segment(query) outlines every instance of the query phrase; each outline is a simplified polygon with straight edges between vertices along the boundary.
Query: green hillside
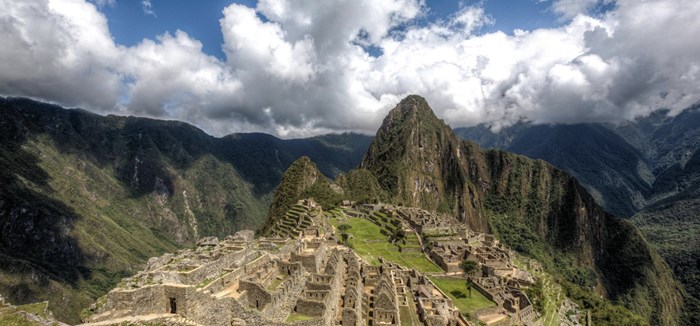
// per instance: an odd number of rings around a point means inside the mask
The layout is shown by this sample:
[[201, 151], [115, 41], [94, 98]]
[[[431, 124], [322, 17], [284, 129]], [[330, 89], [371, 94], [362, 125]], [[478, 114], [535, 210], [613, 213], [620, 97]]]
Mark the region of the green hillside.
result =
[[353, 134], [329, 135], [305, 139], [283, 140], [265, 134], [238, 134], [216, 139], [189, 124], [130, 117], [101, 116], [80, 110], [66, 110], [56, 106], [24, 99], [0, 99], [0, 221], [0, 293], [15, 305], [49, 299], [59, 319], [69, 322], [78, 322], [80, 310], [114, 286], [119, 279], [141, 268], [148, 258], [191, 245], [200, 237], [212, 235], [222, 237], [241, 229], [256, 229], [265, 219], [274, 188], [279, 182], [285, 169], [301, 155], [318, 158], [320, 170], [332, 177], [359, 164], [370, 138]]

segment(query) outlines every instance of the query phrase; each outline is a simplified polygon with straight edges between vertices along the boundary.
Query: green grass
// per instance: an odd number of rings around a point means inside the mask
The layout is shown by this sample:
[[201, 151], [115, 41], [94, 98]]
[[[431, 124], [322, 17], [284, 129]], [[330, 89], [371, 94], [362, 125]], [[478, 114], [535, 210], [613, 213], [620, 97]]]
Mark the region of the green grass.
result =
[[415, 306], [413, 302], [413, 296], [410, 292], [406, 294], [409, 305], [407, 306], [400, 306], [400, 317], [402, 326], [406, 326], [419, 325], [420, 322], [415, 310]]
[[318, 318], [319, 317], [315, 317], [302, 314], [295, 313], [291, 313], [286, 320], [286, 322], [292, 322], [301, 321], [310, 320]]
[[28, 326], [41, 325], [38, 323], [34, 323], [28, 320], [22, 316], [18, 313], [0, 313], [0, 325], [9, 326]]
[[474, 288], [471, 291], [471, 297], [469, 297], [469, 292], [466, 285], [466, 280], [460, 279], [430, 277], [431, 281], [450, 297], [457, 308], [462, 312], [472, 314], [479, 310], [492, 307], [496, 307], [495, 303], [491, 301]]
[[34, 303], [22, 305], [17, 307], [18, 309], [19, 310], [27, 312], [33, 314], [37, 315], [43, 318], [47, 318], [48, 317], [46, 313], [46, 311], [48, 307], [47, 302], [37, 302], [39, 303]]
[[43, 318], [47, 317], [43, 310], [47, 307], [45, 303], [35, 303], [33, 304], [29, 304], [16, 307], [4, 306], [0, 305], [0, 325], [7, 326], [21, 326], [40, 325], [40, 323], [36, 323], [31, 321], [23, 316], [19, 311], [22, 311], [38, 315]]
[[329, 221], [335, 226], [345, 223], [351, 225], [351, 229], [347, 231], [352, 237], [349, 242], [355, 251], [363, 258], [373, 265], [379, 265], [379, 257], [399, 264], [403, 266], [413, 268], [421, 272], [441, 272], [442, 270], [436, 265], [426, 258], [422, 252], [399, 252], [397, 246], [390, 244], [387, 240], [387, 236], [381, 234], [379, 226], [366, 219], [360, 218], [349, 218], [345, 220], [334, 219]]
[[267, 288], [268, 291], [273, 291], [287, 278], [283, 276], [282, 276], [278, 276]]

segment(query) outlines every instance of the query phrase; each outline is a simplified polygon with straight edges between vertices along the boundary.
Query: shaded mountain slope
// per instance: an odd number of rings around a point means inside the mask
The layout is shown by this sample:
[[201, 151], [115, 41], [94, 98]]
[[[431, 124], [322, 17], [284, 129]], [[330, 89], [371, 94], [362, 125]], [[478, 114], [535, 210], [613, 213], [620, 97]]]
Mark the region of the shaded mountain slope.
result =
[[222, 237], [242, 228], [256, 228], [264, 221], [273, 191], [287, 166], [304, 154], [317, 159], [322, 172], [331, 176], [357, 165], [371, 138], [354, 134], [330, 135], [306, 139], [282, 140], [265, 134], [238, 134], [216, 139], [189, 124], [140, 118], [96, 115], [80, 110], [66, 110], [56, 106], [24, 99], [0, 99], [0, 229], [0, 292], [14, 304], [49, 299], [59, 319], [77, 323], [79, 311], [115, 285], [118, 280], [135, 270], [149, 258], [193, 243], [198, 237], [212, 235]]
[[642, 153], [637, 149], [630, 145], [619, 135], [603, 126], [591, 124], [565, 125], [531, 125], [521, 124], [503, 132], [504, 139], [486, 129], [493, 136], [489, 139], [483, 136], [483, 127], [470, 130], [461, 128], [456, 131], [463, 139], [473, 139], [471, 131], [478, 131], [477, 138], [483, 140], [479, 144], [485, 147], [499, 148], [538, 159], [542, 159], [566, 171], [582, 182], [599, 203], [615, 214], [621, 216], [631, 216], [645, 205], [645, 197], [650, 195], [652, 179], [650, 170]]

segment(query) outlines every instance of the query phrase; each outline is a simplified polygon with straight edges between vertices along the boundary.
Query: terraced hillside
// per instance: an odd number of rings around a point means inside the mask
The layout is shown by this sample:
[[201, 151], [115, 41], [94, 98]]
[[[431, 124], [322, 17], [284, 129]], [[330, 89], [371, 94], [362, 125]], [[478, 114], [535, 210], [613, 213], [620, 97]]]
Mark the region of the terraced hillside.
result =
[[314, 203], [309, 203], [309, 200], [303, 200], [292, 206], [281, 218], [276, 219], [270, 228], [268, 235], [272, 237], [287, 238], [294, 238], [298, 237], [300, 233], [311, 232], [311, 230], [325, 232], [328, 228], [322, 208]]
[[362, 212], [358, 210], [344, 209], [343, 214], [333, 217], [329, 221], [335, 228], [337, 234], [340, 225], [351, 226], [345, 231], [350, 235], [348, 245], [370, 263], [378, 266], [381, 258], [406, 267], [414, 268], [421, 272], [441, 272], [441, 269], [428, 259], [422, 251], [419, 239], [414, 232], [406, 232], [405, 236], [399, 240], [392, 238], [400, 228], [401, 222], [396, 219], [391, 219], [379, 211]]

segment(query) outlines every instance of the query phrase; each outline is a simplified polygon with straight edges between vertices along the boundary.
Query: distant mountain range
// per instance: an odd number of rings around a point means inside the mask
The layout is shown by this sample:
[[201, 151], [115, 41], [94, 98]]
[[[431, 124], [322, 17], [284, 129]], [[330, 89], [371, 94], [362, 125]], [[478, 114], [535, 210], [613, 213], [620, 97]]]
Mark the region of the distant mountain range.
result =
[[629, 217], [644, 233], [646, 237], [669, 263], [692, 296], [700, 299], [700, 104], [696, 104], [675, 116], [668, 116], [668, 111], [660, 110], [648, 116], [618, 125], [608, 124], [539, 125], [523, 122], [494, 132], [485, 124], [467, 128], [458, 128], [454, 131], [464, 139], [472, 140], [487, 148], [497, 148], [544, 160], [566, 171], [576, 177], [601, 205], [611, 212], [622, 217]]
[[45, 300], [50, 301], [59, 319], [71, 322], [79, 322], [79, 311], [110, 289], [123, 277], [139, 269], [148, 258], [191, 245], [201, 236], [215, 235], [222, 237], [244, 228], [255, 229], [264, 221], [273, 193], [287, 167], [300, 156], [311, 156], [325, 176], [332, 177], [359, 165], [372, 137], [356, 134], [343, 134], [284, 140], [265, 134], [235, 134], [220, 138], [215, 138], [186, 123], [120, 116], [102, 116], [76, 109], [67, 110], [57, 106], [20, 98], [0, 98], [0, 241], [0, 293], [16, 304]]

